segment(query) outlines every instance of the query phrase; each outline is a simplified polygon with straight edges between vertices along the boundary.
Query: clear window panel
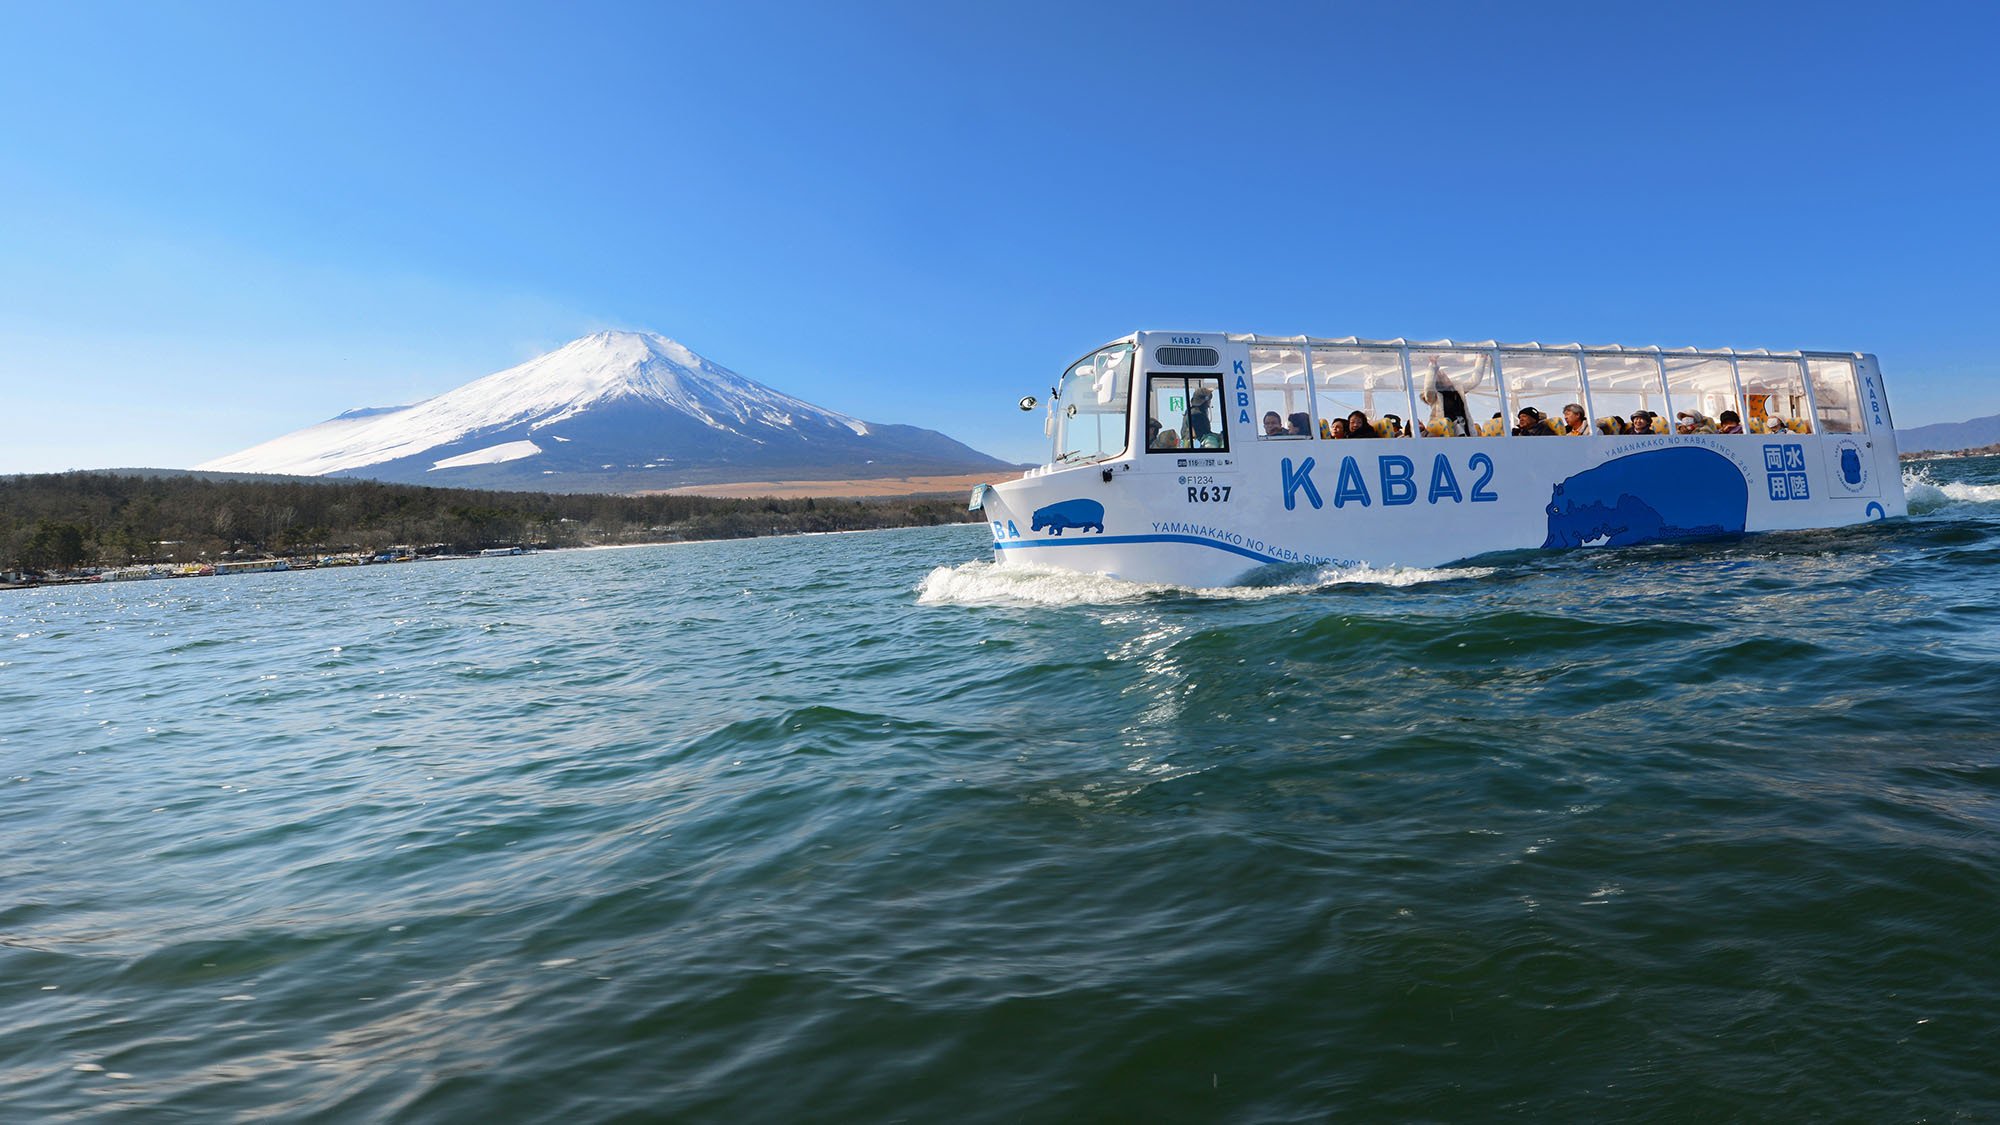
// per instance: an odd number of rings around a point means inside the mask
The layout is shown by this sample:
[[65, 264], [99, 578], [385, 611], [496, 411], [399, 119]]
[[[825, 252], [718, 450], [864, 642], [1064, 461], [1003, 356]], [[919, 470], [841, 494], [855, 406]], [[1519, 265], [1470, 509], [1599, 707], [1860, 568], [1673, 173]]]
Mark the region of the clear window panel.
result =
[[1420, 423], [1431, 436], [1497, 435], [1506, 429], [1501, 413], [1501, 399], [1490, 352], [1464, 350], [1412, 349], [1410, 354], [1411, 374], [1418, 392], [1418, 407], [1427, 414]]
[[1129, 343], [1107, 347], [1073, 365], [1060, 380], [1057, 393], [1054, 461], [1058, 463], [1087, 463], [1121, 455], [1127, 447], [1128, 414], [1135, 346]]
[[1253, 344], [1249, 349], [1249, 372], [1252, 388], [1253, 406], [1248, 412], [1243, 410], [1239, 393], [1236, 424], [1249, 428], [1260, 440], [1309, 439], [1313, 430], [1304, 346], [1295, 344]]
[[1747, 433], [1810, 432], [1804, 375], [1798, 360], [1744, 358], [1738, 361], [1738, 374], [1744, 394], [1744, 425]]
[[1812, 390], [1821, 432], [1838, 433], [1853, 433], [1862, 430], [1854, 366], [1850, 360], [1841, 359], [1809, 358], [1806, 363], [1812, 382]]
[[1516, 351], [1502, 351], [1499, 364], [1507, 383], [1510, 416], [1508, 430], [1512, 432], [1523, 407], [1534, 408], [1559, 433], [1571, 433], [1572, 414], [1580, 433], [1593, 433], [1594, 429], [1584, 412], [1581, 369], [1576, 354]]
[[1658, 429], [1650, 415], [1664, 413], [1666, 403], [1659, 361], [1652, 355], [1613, 353], [1586, 353], [1583, 358], [1594, 414], [1593, 422], [1599, 433], [1616, 434], [1666, 432], [1665, 418], [1660, 418]]
[[1220, 376], [1178, 376], [1154, 375], [1150, 378], [1147, 399], [1148, 451], [1163, 452], [1194, 449], [1228, 451], [1228, 412], [1224, 405]]
[[1320, 420], [1318, 430], [1321, 438], [1351, 437], [1356, 433], [1354, 414], [1359, 413], [1367, 427], [1360, 436], [1409, 437], [1412, 415], [1400, 351], [1362, 348], [1315, 347], [1312, 354], [1315, 400]]
[[1736, 399], [1734, 367], [1729, 359], [1710, 357], [1683, 357], [1667, 356], [1665, 360], [1668, 391], [1672, 400], [1675, 431], [1681, 433], [1716, 433], [1723, 426], [1722, 415], [1726, 412], [1740, 417], [1741, 411]]

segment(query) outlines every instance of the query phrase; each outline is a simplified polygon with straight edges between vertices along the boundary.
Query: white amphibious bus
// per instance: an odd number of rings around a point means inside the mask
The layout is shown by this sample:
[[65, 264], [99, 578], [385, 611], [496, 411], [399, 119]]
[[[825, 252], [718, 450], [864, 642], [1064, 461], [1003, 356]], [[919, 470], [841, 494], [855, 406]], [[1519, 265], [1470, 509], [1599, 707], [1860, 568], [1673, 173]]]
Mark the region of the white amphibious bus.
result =
[[1049, 462], [1014, 480], [975, 488], [970, 506], [988, 519], [999, 564], [1037, 564], [1189, 586], [1227, 585], [1272, 564], [1433, 565], [1503, 549], [1613, 545], [1846, 525], [1906, 514], [1889, 409], [1876, 359], [1865, 354], [1287, 338], [1214, 333], [1140, 332], [1097, 349], [1064, 372], [1048, 403]]

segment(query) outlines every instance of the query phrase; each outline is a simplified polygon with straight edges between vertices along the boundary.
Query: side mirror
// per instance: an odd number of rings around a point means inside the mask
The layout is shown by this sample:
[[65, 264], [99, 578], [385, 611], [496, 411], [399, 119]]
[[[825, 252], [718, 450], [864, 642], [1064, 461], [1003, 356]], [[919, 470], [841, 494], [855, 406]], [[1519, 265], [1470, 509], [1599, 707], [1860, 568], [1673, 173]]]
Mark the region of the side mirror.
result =
[[1038, 399], [1034, 396], [1031, 395], [1022, 397], [1019, 401], [1019, 409], [1025, 412], [1033, 410], [1038, 403]]

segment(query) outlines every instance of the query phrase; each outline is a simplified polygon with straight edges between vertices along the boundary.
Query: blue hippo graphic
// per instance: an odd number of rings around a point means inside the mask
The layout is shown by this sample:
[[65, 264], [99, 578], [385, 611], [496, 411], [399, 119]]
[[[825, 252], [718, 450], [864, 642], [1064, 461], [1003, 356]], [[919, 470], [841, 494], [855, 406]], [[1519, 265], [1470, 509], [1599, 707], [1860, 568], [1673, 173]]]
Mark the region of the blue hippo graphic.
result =
[[1744, 532], [1749, 489], [1740, 469], [1726, 457], [1701, 447], [1649, 451], [1617, 458], [1556, 483], [1548, 507], [1548, 535], [1543, 547], [1572, 547], [1601, 541], [1607, 545], [1622, 546], [1651, 541], [1702, 538]]
[[1086, 498], [1077, 498], [1063, 501], [1040, 508], [1033, 513], [1031, 531], [1048, 529], [1052, 535], [1060, 536], [1065, 529], [1074, 528], [1103, 533], [1104, 508], [1100, 502]]
[[1849, 487], [1858, 489], [1863, 483], [1862, 466], [1858, 450], [1851, 445], [1841, 447], [1839, 459], [1842, 476]]

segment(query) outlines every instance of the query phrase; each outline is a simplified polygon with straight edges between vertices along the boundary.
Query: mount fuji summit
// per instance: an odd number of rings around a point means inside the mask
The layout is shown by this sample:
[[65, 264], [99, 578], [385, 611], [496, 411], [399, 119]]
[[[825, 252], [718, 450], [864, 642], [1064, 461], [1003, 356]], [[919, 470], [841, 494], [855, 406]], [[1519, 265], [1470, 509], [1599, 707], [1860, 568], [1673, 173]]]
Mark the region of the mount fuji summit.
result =
[[1008, 465], [930, 429], [865, 422], [800, 400], [730, 371], [662, 335], [600, 331], [535, 359], [410, 406], [360, 409], [194, 468], [209, 471], [352, 477], [456, 487], [578, 492], [624, 492], [694, 484], [776, 480], [839, 480], [1002, 471]]

